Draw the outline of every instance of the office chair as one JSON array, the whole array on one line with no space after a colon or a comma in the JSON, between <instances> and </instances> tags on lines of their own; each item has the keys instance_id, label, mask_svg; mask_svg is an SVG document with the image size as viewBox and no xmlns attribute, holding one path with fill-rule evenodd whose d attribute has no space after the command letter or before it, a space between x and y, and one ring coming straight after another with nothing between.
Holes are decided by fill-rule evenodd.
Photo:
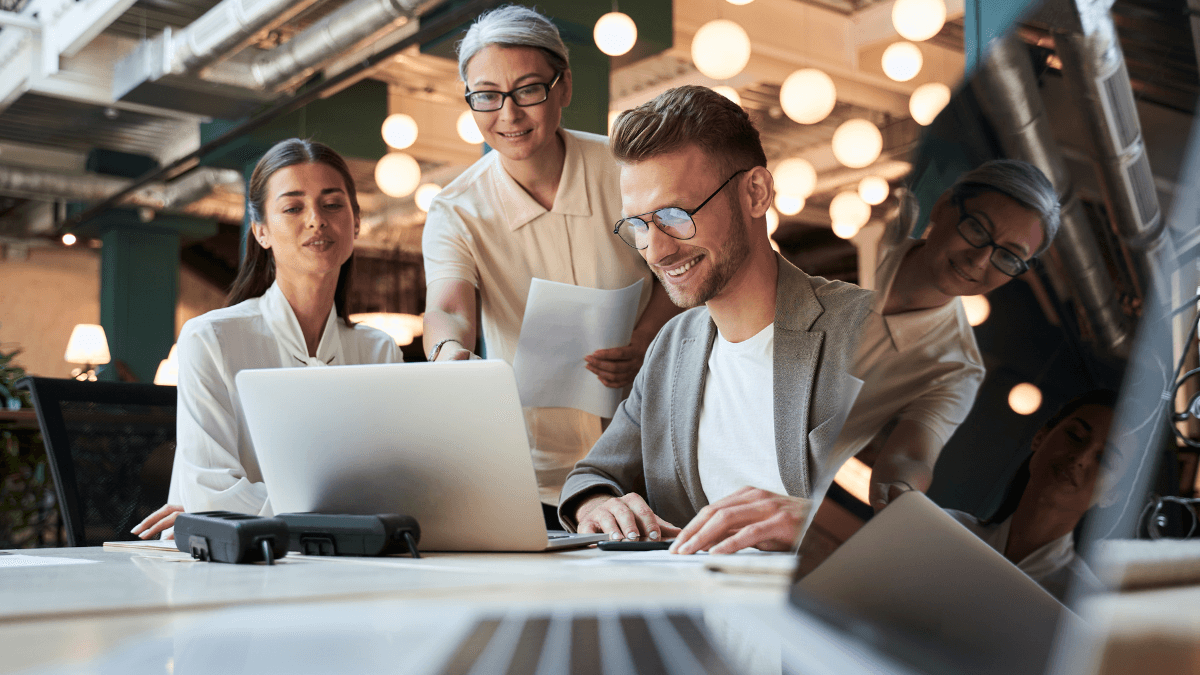
<instances>
[{"instance_id":1,"label":"office chair","mask_svg":"<svg viewBox=\"0 0 1200 675\"><path fill-rule=\"evenodd\" d=\"M15 386L31 393L47 451L69 546L99 546L105 541L136 539L129 530L143 518L166 503L176 442L176 387L116 382L83 382L67 379L24 377Z\"/></svg>"}]
</instances>

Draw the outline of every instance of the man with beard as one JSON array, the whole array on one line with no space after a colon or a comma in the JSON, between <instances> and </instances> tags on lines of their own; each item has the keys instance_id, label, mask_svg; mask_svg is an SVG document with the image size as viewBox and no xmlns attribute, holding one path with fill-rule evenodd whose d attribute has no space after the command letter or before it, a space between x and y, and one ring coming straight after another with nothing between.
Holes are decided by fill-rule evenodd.
<instances>
[{"instance_id":1,"label":"man with beard","mask_svg":"<svg viewBox=\"0 0 1200 675\"><path fill-rule=\"evenodd\" d=\"M613 232L642 254L676 305L691 309L668 322L652 343L629 398L622 403L607 431L567 478L558 510L562 523L581 532L607 532L615 539L676 539L671 551L728 553L751 546L767 550L791 550L809 517L817 468L824 466L857 388L847 372L855 353L857 329L869 309L872 294L853 285L808 276L771 250L764 217L775 195L758 132L743 109L706 87L690 86L671 90L617 118L609 144L621 167L622 218Z\"/></svg>"}]
</instances>

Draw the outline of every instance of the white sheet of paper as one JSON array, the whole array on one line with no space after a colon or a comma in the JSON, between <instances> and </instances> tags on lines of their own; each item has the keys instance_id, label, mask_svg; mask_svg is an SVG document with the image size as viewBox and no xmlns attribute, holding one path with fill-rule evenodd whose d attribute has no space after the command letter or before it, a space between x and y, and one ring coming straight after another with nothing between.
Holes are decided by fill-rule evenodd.
<instances>
[{"instance_id":1,"label":"white sheet of paper","mask_svg":"<svg viewBox=\"0 0 1200 675\"><path fill-rule=\"evenodd\" d=\"M534 278L531 284L513 365L523 407L571 407L603 417L612 417L621 399L622 390L605 387L595 375L586 369L584 357L597 350L629 345L643 285L642 279L625 288L613 291L581 287Z\"/></svg>"},{"instance_id":2,"label":"white sheet of paper","mask_svg":"<svg viewBox=\"0 0 1200 675\"><path fill-rule=\"evenodd\" d=\"M93 563L98 561L85 559L67 558L43 556L34 556L19 554L6 554L0 556L0 568L67 565Z\"/></svg>"}]
</instances>

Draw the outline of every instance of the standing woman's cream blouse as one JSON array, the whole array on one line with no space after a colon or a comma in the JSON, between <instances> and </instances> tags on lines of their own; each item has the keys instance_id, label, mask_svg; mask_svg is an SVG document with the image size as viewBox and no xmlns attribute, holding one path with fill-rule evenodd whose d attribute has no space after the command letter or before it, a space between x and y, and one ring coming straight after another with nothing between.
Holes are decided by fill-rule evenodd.
<instances>
[{"instance_id":1,"label":"standing woman's cream blouse","mask_svg":"<svg viewBox=\"0 0 1200 675\"><path fill-rule=\"evenodd\" d=\"M243 369L394 363L403 359L392 338L381 331L360 324L349 328L331 308L315 357L309 357L300 325L278 285L274 283L262 296L207 313L184 323L178 342L179 369L176 448L168 503L181 505L188 511L226 510L251 514L272 515L272 511L235 386L235 376ZM290 412L302 416L303 410Z\"/></svg>"}]
</instances>

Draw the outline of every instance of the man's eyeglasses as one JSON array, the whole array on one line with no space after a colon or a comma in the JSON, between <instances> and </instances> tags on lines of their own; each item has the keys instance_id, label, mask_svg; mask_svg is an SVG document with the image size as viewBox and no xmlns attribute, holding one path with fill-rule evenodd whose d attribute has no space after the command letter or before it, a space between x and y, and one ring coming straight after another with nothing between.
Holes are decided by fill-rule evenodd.
<instances>
[{"instance_id":1,"label":"man's eyeglasses","mask_svg":"<svg viewBox=\"0 0 1200 675\"><path fill-rule=\"evenodd\" d=\"M678 207L667 207L633 217L623 218L617 222L613 233L618 235L626 244L638 250L647 248L649 241L649 223L646 217L650 215L650 219L665 234L679 240L688 240L695 236L696 228L692 217L719 193L727 185L736 177L750 169L742 169L732 175L695 209L689 210Z\"/></svg>"},{"instance_id":2,"label":"man's eyeglasses","mask_svg":"<svg viewBox=\"0 0 1200 675\"><path fill-rule=\"evenodd\" d=\"M995 243L988 231L975 217L966 213L961 202L956 202L960 215L960 220L957 225L957 230L960 236L974 248L992 247L992 251L989 259L992 265L1001 272L1010 277L1016 277L1029 270L1028 262L1012 251Z\"/></svg>"},{"instance_id":3,"label":"man's eyeglasses","mask_svg":"<svg viewBox=\"0 0 1200 675\"><path fill-rule=\"evenodd\" d=\"M505 98L511 98L517 106L526 107L537 105L547 101L550 89L563 77L561 71L548 83L535 83L522 86L508 92L484 90L466 93L465 98L470 108L478 112L487 112L498 111L503 107Z\"/></svg>"}]
</instances>

